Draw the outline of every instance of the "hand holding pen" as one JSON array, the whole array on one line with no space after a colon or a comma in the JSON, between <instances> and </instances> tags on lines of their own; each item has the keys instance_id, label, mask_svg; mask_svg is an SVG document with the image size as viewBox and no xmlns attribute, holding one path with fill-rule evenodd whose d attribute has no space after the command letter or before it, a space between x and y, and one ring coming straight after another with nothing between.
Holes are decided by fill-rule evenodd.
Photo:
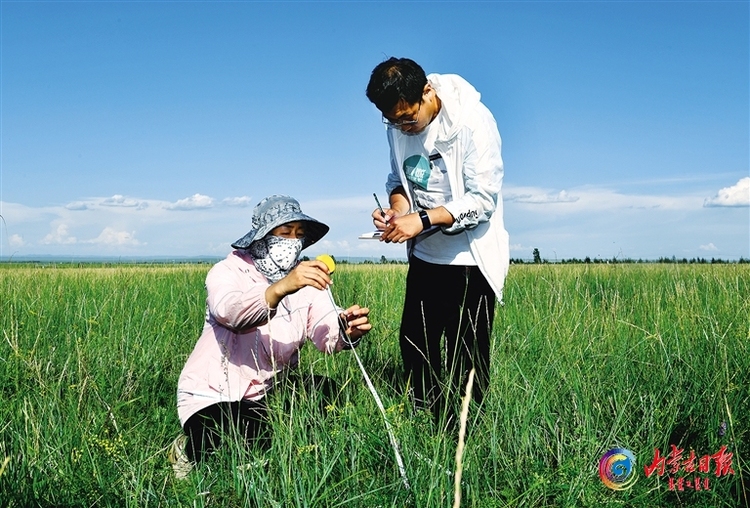
<instances>
[{"instance_id":1,"label":"hand holding pen","mask_svg":"<svg viewBox=\"0 0 750 508\"><path fill-rule=\"evenodd\" d=\"M378 208L374 210L372 214L373 222L376 228L381 231L385 229L388 225L390 220L392 219L393 215L389 214L383 209L381 204L377 196L377 194L373 193ZM388 211L391 212L390 208Z\"/></svg>"},{"instance_id":2,"label":"hand holding pen","mask_svg":"<svg viewBox=\"0 0 750 508\"><path fill-rule=\"evenodd\" d=\"M392 243L403 243L436 226L449 225L453 223L454 219L450 212L442 206L420 212L410 212L408 199L403 188L398 188L389 196L391 208L383 209L376 195L374 195L378 208L373 211L372 216L374 225L382 233L377 237L381 242ZM427 215L423 219L422 215Z\"/></svg>"}]
</instances>

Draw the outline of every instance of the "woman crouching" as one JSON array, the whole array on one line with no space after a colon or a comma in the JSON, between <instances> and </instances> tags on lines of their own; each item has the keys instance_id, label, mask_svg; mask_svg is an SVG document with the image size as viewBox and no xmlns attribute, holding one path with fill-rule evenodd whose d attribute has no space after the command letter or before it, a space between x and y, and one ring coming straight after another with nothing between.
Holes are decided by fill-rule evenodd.
<instances>
[{"instance_id":1,"label":"woman crouching","mask_svg":"<svg viewBox=\"0 0 750 508\"><path fill-rule=\"evenodd\" d=\"M265 397L274 387L276 376L286 369L293 369L299 363L299 351L308 338L321 352L332 353L353 347L371 328L368 317L369 309L354 305L344 310L335 307L326 290L331 283L327 266L319 260L298 262L301 251L321 239L328 231L328 226L302 213L298 202L291 197L275 195L261 201L254 209L251 230L231 246L236 249L211 269L206 278L207 312L203 331L179 378L177 394L177 407L184 434L174 444L171 458L177 477L185 477L193 462L199 462L220 445L222 433L234 427L249 445L265 433L267 407Z\"/></svg>"}]
</instances>

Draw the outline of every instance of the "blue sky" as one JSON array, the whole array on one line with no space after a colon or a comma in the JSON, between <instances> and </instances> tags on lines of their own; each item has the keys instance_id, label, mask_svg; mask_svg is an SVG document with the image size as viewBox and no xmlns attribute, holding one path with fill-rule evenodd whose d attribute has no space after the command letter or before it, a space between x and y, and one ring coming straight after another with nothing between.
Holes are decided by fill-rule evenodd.
<instances>
[{"instance_id":1,"label":"blue sky","mask_svg":"<svg viewBox=\"0 0 750 508\"><path fill-rule=\"evenodd\" d=\"M576 257L626 258L695 257L734 259L750 257L750 15L747 2L565 2L1 2L1 109L0 259L28 256L225 256L231 243L248 231L253 205L274 192L296 196L305 212L331 225L331 233L305 253L329 252L339 257L404 257L404 248L356 238L371 228L372 192L384 199L389 153L380 115L363 94L372 68L388 56L408 56L431 72L460 74L475 86L496 118L503 141L505 225L511 236L511 257L530 258L534 247L548 260Z\"/></svg>"}]
</instances>

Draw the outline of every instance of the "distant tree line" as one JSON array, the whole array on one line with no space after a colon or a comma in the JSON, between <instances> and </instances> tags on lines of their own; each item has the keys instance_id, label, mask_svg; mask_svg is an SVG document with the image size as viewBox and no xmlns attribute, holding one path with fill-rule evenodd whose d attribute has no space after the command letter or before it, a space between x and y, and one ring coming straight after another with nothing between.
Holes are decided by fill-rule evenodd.
<instances>
[{"instance_id":1,"label":"distant tree line","mask_svg":"<svg viewBox=\"0 0 750 508\"><path fill-rule=\"evenodd\" d=\"M553 262L561 264L606 264L651 263L684 264L731 264L735 263L740 264L750 263L750 259L746 259L742 257L735 261L718 258L714 258L708 259L700 257L694 257L689 259L685 257L679 259L675 256L669 257L660 257L655 260L648 260L618 257L606 258L591 258L587 256L583 259L575 258L564 259ZM511 258L511 264L541 264L552 263L548 260L542 258L537 247L532 252L532 260L520 258Z\"/></svg>"},{"instance_id":2,"label":"distant tree line","mask_svg":"<svg viewBox=\"0 0 750 508\"><path fill-rule=\"evenodd\" d=\"M709 259L698 257L689 258L661 257L655 260L649 260L618 257L606 258L601 258L597 257L593 258L587 256L583 259L575 258L564 259L553 261L548 260L541 257L539 250L535 248L532 253L533 259L513 258L509 259L511 264L622 264L635 264L656 263L679 264L743 264L750 263L750 259L746 259L742 257L737 260L726 260L719 258L713 258ZM358 264L408 264L408 261L404 259L388 259L382 255L379 260L363 260ZM347 259L339 260L332 256L336 264L351 264ZM311 259L304 255L300 260L307 261Z\"/></svg>"}]
</instances>

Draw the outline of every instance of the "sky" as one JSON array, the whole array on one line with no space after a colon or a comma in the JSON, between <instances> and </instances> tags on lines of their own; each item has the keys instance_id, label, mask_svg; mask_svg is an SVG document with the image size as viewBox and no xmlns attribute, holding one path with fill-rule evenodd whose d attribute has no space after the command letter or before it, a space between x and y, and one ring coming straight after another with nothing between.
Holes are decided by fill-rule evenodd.
<instances>
[{"instance_id":1,"label":"sky","mask_svg":"<svg viewBox=\"0 0 750 508\"><path fill-rule=\"evenodd\" d=\"M385 181L389 170L388 145L379 113L363 94L373 67L390 56L413 58L429 73L456 73L474 85L495 117L504 144L503 212L513 258L530 259L534 248L548 261L567 259L750 258L750 14L748 1L646 1L353 2L1 1L0 6L0 209L0 261L37 256L75 257L224 257L249 229L253 206L268 194L288 194L299 200L304 212L330 225L330 233L304 254L330 253L339 258L405 258L405 247L357 238L372 228L373 192L386 202Z\"/></svg>"}]
</instances>

